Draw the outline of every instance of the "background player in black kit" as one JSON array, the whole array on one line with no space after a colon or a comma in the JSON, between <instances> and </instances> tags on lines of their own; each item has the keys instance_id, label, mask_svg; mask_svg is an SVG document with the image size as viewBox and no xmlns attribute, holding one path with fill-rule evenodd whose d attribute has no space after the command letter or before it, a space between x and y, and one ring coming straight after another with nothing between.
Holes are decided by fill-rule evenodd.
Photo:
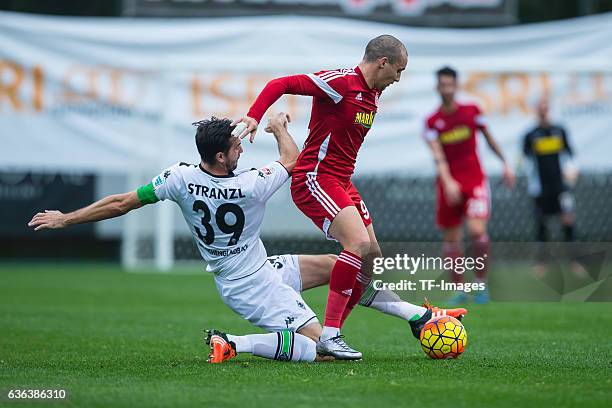
<instances>
[{"instance_id":1,"label":"background player in black kit","mask_svg":"<svg viewBox=\"0 0 612 408\"><path fill-rule=\"evenodd\" d=\"M548 241L547 217L552 216L559 216L563 229L564 238L566 242L572 242L575 237L574 226L575 222L574 201L571 189L577 178L577 171L571 162L573 151L568 140L567 133L564 128L550 122L549 113L549 101L544 97L537 105L538 126L525 135L523 142L523 152L528 161L528 192L534 199L536 213L537 231L537 241L542 242Z\"/></svg>"}]
</instances>

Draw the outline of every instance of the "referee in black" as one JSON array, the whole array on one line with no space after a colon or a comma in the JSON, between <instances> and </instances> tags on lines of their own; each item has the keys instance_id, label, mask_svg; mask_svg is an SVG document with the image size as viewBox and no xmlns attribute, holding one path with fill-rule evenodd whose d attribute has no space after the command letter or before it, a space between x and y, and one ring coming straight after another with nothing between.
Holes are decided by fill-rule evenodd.
<instances>
[{"instance_id":1,"label":"referee in black","mask_svg":"<svg viewBox=\"0 0 612 408\"><path fill-rule=\"evenodd\" d=\"M565 242L574 242L575 234L575 211L574 200L571 190L578 176L578 172L571 162L573 151L568 140L567 133L564 128L550 122L549 113L549 101L545 98L539 101L537 108L538 122L536 127L525 135L523 142L523 151L528 163L528 192L534 199L536 213L537 231L537 241L542 242L548 241L547 219L551 216L558 216L563 228Z\"/></svg>"}]
</instances>

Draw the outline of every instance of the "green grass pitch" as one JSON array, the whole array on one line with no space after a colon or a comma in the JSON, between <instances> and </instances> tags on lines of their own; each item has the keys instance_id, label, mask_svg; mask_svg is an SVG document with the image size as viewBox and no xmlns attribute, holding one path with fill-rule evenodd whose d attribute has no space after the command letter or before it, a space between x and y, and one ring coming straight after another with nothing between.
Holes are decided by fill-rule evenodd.
<instances>
[{"instance_id":1,"label":"green grass pitch","mask_svg":"<svg viewBox=\"0 0 612 408\"><path fill-rule=\"evenodd\" d=\"M112 265L7 265L0 266L0 406L153 407L209 406L370 407L386 406L439 407L596 407L610 406L612 399L612 303L495 303L482 307L472 306L464 322L470 339L466 352L459 360L435 361L427 358L409 332L406 322L359 307L349 320L344 331L350 344L365 353L363 362L303 363L281 363L242 355L223 365L206 364L207 350L202 344L203 328L215 327L239 334L259 331L226 308L218 297L211 277L203 273L191 275L129 274ZM50 389L67 389L67 401L9 401L6 396L9 389ZM319 314L324 307L325 287L304 294L307 301Z\"/></svg>"}]
</instances>

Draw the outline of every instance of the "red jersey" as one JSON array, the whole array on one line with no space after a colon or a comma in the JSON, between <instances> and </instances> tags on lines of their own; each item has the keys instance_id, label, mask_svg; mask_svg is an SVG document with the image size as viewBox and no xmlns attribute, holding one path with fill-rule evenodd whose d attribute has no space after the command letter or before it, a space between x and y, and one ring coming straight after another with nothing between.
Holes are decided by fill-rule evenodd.
<instances>
[{"instance_id":1,"label":"red jersey","mask_svg":"<svg viewBox=\"0 0 612 408\"><path fill-rule=\"evenodd\" d=\"M369 88L360 68L342 69L330 71L321 71L314 74L298 75L276 79L269 82L254 103L247 115L259 121L267 109L283 94L313 95L313 101L309 126L309 134L293 171L294 176L313 172L320 175L328 175L348 184L353 173L358 152L368 131L371 127L376 113L380 90Z\"/></svg>"},{"instance_id":2,"label":"red jersey","mask_svg":"<svg viewBox=\"0 0 612 408\"><path fill-rule=\"evenodd\" d=\"M465 188L471 188L482 183L485 175L481 166L477 150L477 131L486 128L480 109L474 104L461 104L457 103L455 111L451 113L445 113L440 108L427 118L425 128L424 136L426 140L439 140L449 166L452 177Z\"/></svg>"}]
</instances>

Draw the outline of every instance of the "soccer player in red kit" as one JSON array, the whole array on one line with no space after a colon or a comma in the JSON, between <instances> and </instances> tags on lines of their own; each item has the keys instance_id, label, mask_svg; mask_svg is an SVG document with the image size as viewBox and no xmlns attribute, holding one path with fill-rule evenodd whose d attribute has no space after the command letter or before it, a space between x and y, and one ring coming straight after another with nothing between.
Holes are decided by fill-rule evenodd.
<instances>
[{"instance_id":1,"label":"soccer player in red kit","mask_svg":"<svg viewBox=\"0 0 612 408\"><path fill-rule=\"evenodd\" d=\"M489 132L480 109L477 105L469 103L459 103L454 99L458 87L457 73L453 68L445 67L437 71L437 89L442 101L441 106L426 119L424 136L433 154L437 172L436 190L437 194L436 222L443 234L443 252L445 257L457 258L463 256L463 232L462 225L465 218L472 249L472 256L488 258L489 238L487 234L487 222L491 212L490 191L486 175L481 165L477 151L477 141L476 136L479 130L483 134L490 148L503 162L503 180L510 188L514 183L514 174L505 159L501 150ZM460 290L449 302L454 304L467 302L467 294ZM476 303L488 303L488 290L477 291L475 298ZM478 282L486 282L487 262L484 268L474 270ZM453 271L451 275L454 283L463 283L463 276Z\"/></svg>"},{"instance_id":2,"label":"soccer player in red kit","mask_svg":"<svg viewBox=\"0 0 612 408\"><path fill-rule=\"evenodd\" d=\"M366 267L362 268L362 263L369 264L368 260L381 255L372 225L371 215L351 181L357 155L365 136L371 127L375 117L381 92L388 86L398 81L407 64L407 50L395 36L383 35L371 40L366 47L363 59L356 68L321 71L314 74L289 76L272 80L264 88L245 117L239 120L247 124L243 137L250 133L252 141L259 122L267 109L283 94L309 95L313 97L309 134L292 174L291 194L296 206L322 230L328 238L338 240L343 248L331 272L323 332L317 345L317 352L322 355L330 355L339 359L361 359L361 353L349 347L340 336L340 328L353 307L358 303L364 288L370 281ZM430 310L423 308L423 318L432 314Z\"/></svg>"}]
</instances>

